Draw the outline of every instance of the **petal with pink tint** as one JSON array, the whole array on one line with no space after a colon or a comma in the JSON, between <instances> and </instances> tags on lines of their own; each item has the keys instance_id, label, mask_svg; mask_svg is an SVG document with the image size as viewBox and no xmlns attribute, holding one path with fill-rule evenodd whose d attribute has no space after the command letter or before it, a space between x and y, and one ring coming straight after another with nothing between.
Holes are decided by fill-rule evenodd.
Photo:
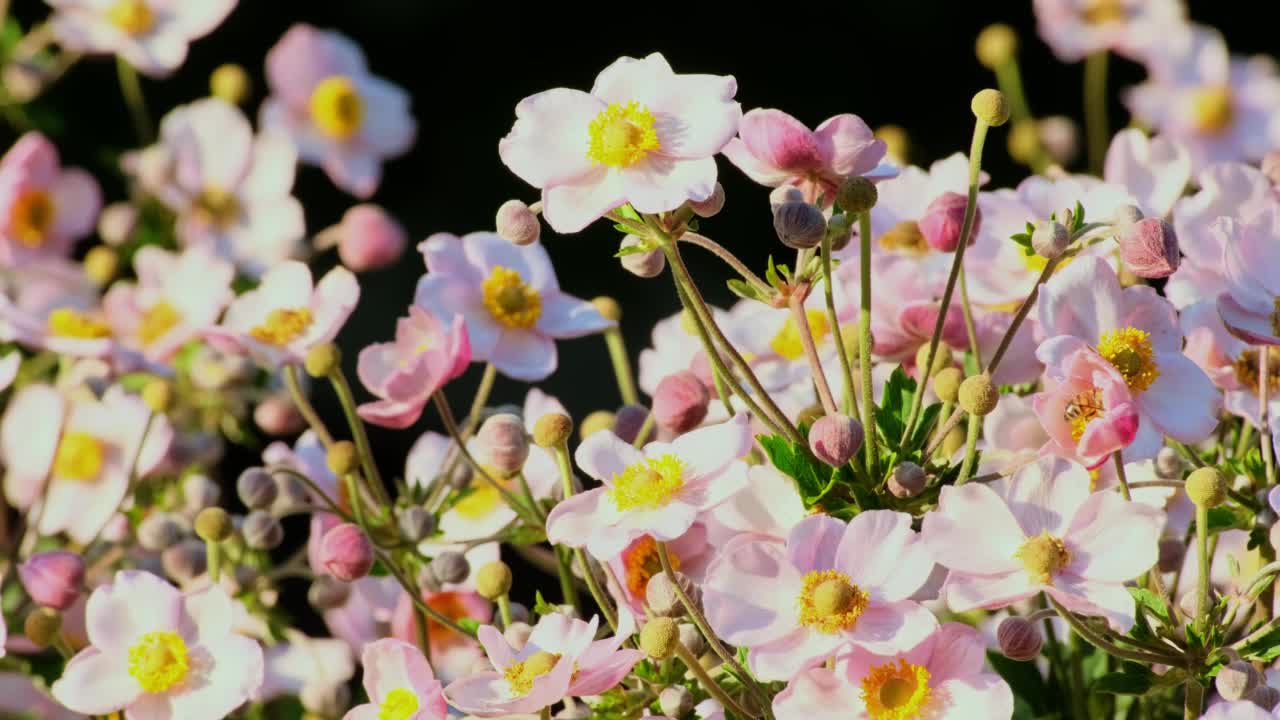
<instances>
[{"instance_id":1,"label":"petal with pink tint","mask_svg":"<svg viewBox=\"0 0 1280 720\"><path fill-rule=\"evenodd\" d=\"M822 152L811 130L792 116L782 111L773 109L754 109L742 116L738 129L740 139L753 157L765 165L796 175L821 168L824 163Z\"/></svg>"},{"instance_id":2,"label":"petal with pink tint","mask_svg":"<svg viewBox=\"0 0 1280 720\"><path fill-rule=\"evenodd\" d=\"M985 484L973 483L959 487L943 486L937 511L925 515L921 537L939 564L953 570L981 575L1001 574L1020 569L1020 564L1012 557L1026 540L1026 535L1001 497Z\"/></svg>"},{"instance_id":3,"label":"petal with pink tint","mask_svg":"<svg viewBox=\"0 0 1280 720\"><path fill-rule=\"evenodd\" d=\"M944 589L947 605L953 612L966 612L977 608L997 609L1034 596L1040 592L1040 587L1032 582L1020 567L1018 570L998 575L966 575L954 572L948 576Z\"/></svg>"},{"instance_id":4,"label":"petal with pink tint","mask_svg":"<svg viewBox=\"0 0 1280 720\"><path fill-rule=\"evenodd\" d=\"M850 114L841 114L828 119L816 128L813 134L814 141L826 165L835 175L842 176L865 175L875 170L887 151L886 142L875 138L871 130L860 117Z\"/></svg>"},{"instance_id":5,"label":"petal with pink tint","mask_svg":"<svg viewBox=\"0 0 1280 720\"><path fill-rule=\"evenodd\" d=\"M536 327L539 332L555 338L575 338L600 332L616 324L603 317L591 303L559 292L544 294L542 298L541 312Z\"/></svg>"},{"instance_id":6,"label":"petal with pink tint","mask_svg":"<svg viewBox=\"0 0 1280 720\"><path fill-rule=\"evenodd\" d=\"M774 697L772 708L776 720L844 720L851 716L860 717L857 713L864 709L861 688L838 673L824 667L813 667L795 675L784 690Z\"/></svg>"},{"instance_id":7,"label":"petal with pink tint","mask_svg":"<svg viewBox=\"0 0 1280 720\"><path fill-rule=\"evenodd\" d=\"M694 159L675 159L651 155L629 167L625 173L616 173L626 198L637 211L643 213L658 213L676 209L690 199L699 201L708 199L716 189L717 167L713 156Z\"/></svg>"},{"instance_id":8,"label":"petal with pink tint","mask_svg":"<svg viewBox=\"0 0 1280 720\"><path fill-rule=\"evenodd\" d=\"M572 180L543 189L543 214L549 225L557 232L563 234L578 232L607 213L628 201L628 191L620 174L599 166Z\"/></svg>"},{"instance_id":9,"label":"petal with pink tint","mask_svg":"<svg viewBox=\"0 0 1280 720\"><path fill-rule=\"evenodd\" d=\"M911 515L889 511L873 510L861 513L850 521L838 548L834 563L835 567L849 575L852 583L868 591L873 600L897 601L909 597L925 583L932 571L934 563L931 553L913 529Z\"/></svg>"},{"instance_id":10,"label":"petal with pink tint","mask_svg":"<svg viewBox=\"0 0 1280 720\"><path fill-rule=\"evenodd\" d=\"M790 532L787 539L787 561L801 573L826 570L837 567L838 552L844 547L843 541L850 526L838 519L824 514L815 514L798 523Z\"/></svg>"},{"instance_id":11,"label":"petal with pink tint","mask_svg":"<svg viewBox=\"0 0 1280 720\"><path fill-rule=\"evenodd\" d=\"M1116 134L1107 150L1104 175L1107 181L1123 185L1135 196L1142 211L1146 216L1165 217L1183 193L1191 178L1192 166L1190 154L1180 143L1165 137L1148 138L1139 128L1128 128Z\"/></svg>"},{"instance_id":12,"label":"petal with pink tint","mask_svg":"<svg viewBox=\"0 0 1280 720\"><path fill-rule=\"evenodd\" d=\"M1086 256L1077 259L1059 270L1046 282L1035 307L1046 336L1070 335L1095 343L1103 330L1117 328L1125 306L1123 295L1115 272L1101 258Z\"/></svg>"},{"instance_id":13,"label":"petal with pink tint","mask_svg":"<svg viewBox=\"0 0 1280 720\"><path fill-rule=\"evenodd\" d=\"M606 103L588 93L565 88L557 88L526 97L516 107L516 122L511 131L499 144L499 154L504 164L523 180L538 188L563 184L581 178L592 170L593 166L587 155L589 126L594 118L605 109Z\"/></svg>"},{"instance_id":14,"label":"petal with pink tint","mask_svg":"<svg viewBox=\"0 0 1280 720\"><path fill-rule=\"evenodd\" d=\"M801 627L780 639L751 647L748 656L749 669L760 679L767 681L786 681L805 668L836 653L847 641L843 635L814 632Z\"/></svg>"},{"instance_id":15,"label":"petal with pink tint","mask_svg":"<svg viewBox=\"0 0 1280 720\"><path fill-rule=\"evenodd\" d=\"M118 657L125 657L136 639L147 632L169 630L178 626L182 615L183 599L178 590L154 575L140 571L124 570L116 573L111 583L97 588L90 596L86 609L86 627L91 644L106 653Z\"/></svg>"},{"instance_id":16,"label":"petal with pink tint","mask_svg":"<svg viewBox=\"0 0 1280 720\"><path fill-rule=\"evenodd\" d=\"M1159 511L1147 505L1127 502L1115 492L1097 492L1092 495L1075 515L1065 537L1072 554L1070 563L1063 571L1091 580L1120 583L1129 581L1152 567L1158 557L1157 542L1162 530L1163 520ZM1115 552L1116 548L1126 548L1124 553Z\"/></svg>"},{"instance_id":17,"label":"petal with pink tint","mask_svg":"<svg viewBox=\"0 0 1280 720\"><path fill-rule=\"evenodd\" d=\"M120 657L105 653L94 647L84 649L69 661L60 677L51 688L54 698L71 710L88 715L104 715L120 710L129 705L143 693L136 680L127 672L127 664L122 662Z\"/></svg>"},{"instance_id":18,"label":"petal with pink tint","mask_svg":"<svg viewBox=\"0 0 1280 720\"><path fill-rule=\"evenodd\" d=\"M744 456L750 451L753 438L749 417L742 412L725 422L697 429L679 437L671 444L671 451L683 461L686 471L685 482L692 482L697 479L711 476L722 471L734 461Z\"/></svg>"},{"instance_id":19,"label":"petal with pink tint","mask_svg":"<svg viewBox=\"0 0 1280 720\"><path fill-rule=\"evenodd\" d=\"M58 209L52 234L61 239L79 239L93 231L102 205L102 197L100 188L96 180L87 172L77 168L71 168L62 172L50 189L54 206Z\"/></svg>"},{"instance_id":20,"label":"petal with pink tint","mask_svg":"<svg viewBox=\"0 0 1280 720\"><path fill-rule=\"evenodd\" d=\"M1222 394L1201 368L1181 352L1160 354L1157 359L1160 374L1155 381L1139 398L1140 407L1147 419L1153 420L1163 433L1183 443L1197 443L1208 438L1217 426L1223 399Z\"/></svg>"},{"instance_id":21,"label":"petal with pink tint","mask_svg":"<svg viewBox=\"0 0 1280 720\"><path fill-rule=\"evenodd\" d=\"M1052 586L1046 587L1044 590L1071 612L1092 616L1099 616L1105 618L1110 626L1120 632L1127 633L1135 621L1135 601L1125 587L1118 583L1096 582L1062 574L1055 578Z\"/></svg>"},{"instance_id":22,"label":"petal with pink tint","mask_svg":"<svg viewBox=\"0 0 1280 720\"><path fill-rule=\"evenodd\" d=\"M888 654L905 651L921 642L937 628L937 620L927 608L913 601L899 601L885 604L872 603L859 617L855 626L847 635L853 643L875 654Z\"/></svg>"},{"instance_id":23,"label":"petal with pink tint","mask_svg":"<svg viewBox=\"0 0 1280 720\"><path fill-rule=\"evenodd\" d=\"M985 666L986 654L986 644L981 634L974 628L962 623L950 622L941 625L931 638L931 651L927 663L931 676L931 681L942 682L952 678L960 678L980 674Z\"/></svg>"},{"instance_id":24,"label":"petal with pink tint","mask_svg":"<svg viewBox=\"0 0 1280 720\"><path fill-rule=\"evenodd\" d=\"M786 559L785 548L781 543L757 540L743 536L726 545L708 569L703 587L704 604L708 620L715 632L731 644L748 647L753 647L782 638L796 628L795 605L800 587L800 574Z\"/></svg>"},{"instance_id":25,"label":"petal with pink tint","mask_svg":"<svg viewBox=\"0 0 1280 720\"><path fill-rule=\"evenodd\" d=\"M548 517L546 526L548 539L553 543L566 544L572 547L581 547L587 544L600 527L600 517L605 511L604 506L612 503L606 498L606 488L595 488L568 498L555 506Z\"/></svg>"}]
</instances>

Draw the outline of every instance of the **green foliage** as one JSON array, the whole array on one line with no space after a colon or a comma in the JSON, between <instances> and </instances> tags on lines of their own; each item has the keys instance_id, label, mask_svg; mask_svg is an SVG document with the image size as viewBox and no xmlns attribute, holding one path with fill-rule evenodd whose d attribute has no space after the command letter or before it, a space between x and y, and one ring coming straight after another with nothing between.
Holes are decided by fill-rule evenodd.
<instances>
[{"instance_id":1,"label":"green foliage","mask_svg":"<svg viewBox=\"0 0 1280 720\"><path fill-rule=\"evenodd\" d=\"M1091 692L1119 695L1130 695L1141 696L1146 694L1157 687L1156 676L1150 669L1144 666L1125 662L1122 671L1106 673L1095 679L1090 686Z\"/></svg>"},{"instance_id":2,"label":"green foliage","mask_svg":"<svg viewBox=\"0 0 1280 720\"><path fill-rule=\"evenodd\" d=\"M807 448L793 443L781 435L758 436L758 440L764 449L774 467L794 480L806 508L810 508L821 500L832 488L843 471L848 472L847 468L835 469L814 458Z\"/></svg>"}]
</instances>

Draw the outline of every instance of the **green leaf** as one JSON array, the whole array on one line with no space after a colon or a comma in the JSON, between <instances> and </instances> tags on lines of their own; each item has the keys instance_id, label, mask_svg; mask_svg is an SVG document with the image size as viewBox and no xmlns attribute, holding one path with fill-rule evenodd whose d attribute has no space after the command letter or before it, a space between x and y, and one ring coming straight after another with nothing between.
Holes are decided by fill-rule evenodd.
<instances>
[{"instance_id":1,"label":"green leaf","mask_svg":"<svg viewBox=\"0 0 1280 720\"><path fill-rule=\"evenodd\" d=\"M741 279L734 278L727 280L727 285L730 291L743 299L767 302L761 291L756 286Z\"/></svg>"},{"instance_id":2,"label":"green leaf","mask_svg":"<svg viewBox=\"0 0 1280 720\"><path fill-rule=\"evenodd\" d=\"M1136 602L1139 608L1145 610L1166 624L1172 621L1168 606L1162 598L1148 590L1142 588L1128 587L1127 589Z\"/></svg>"},{"instance_id":3,"label":"green leaf","mask_svg":"<svg viewBox=\"0 0 1280 720\"><path fill-rule=\"evenodd\" d=\"M876 423L880 430L891 443L896 443L904 431L906 419L916 391L916 382L906 374L902 367L897 366L886 383L881 404L875 409Z\"/></svg>"},{"instance_id":4,"label":"green leaf","mask_svg":"<svg viewBox=\"0 0 1280 720\"><path fill-rule=\"evenodd\" d=\"M908 452L923 448L931 434L937 421L942 408L941 403L934 403L925 408L922 413L918 424L909 440L908 447L903 448L904 452Z\"/></svg>"},{"instance_id":5,"label":"green leaf","mask_svg":"<svg viewBox=\"0 0 1280 720\"><path fill-rule=\"evenodd\" d=\"M1097 693L1106 693L1120 695L1144 695L1153 689L1156 685L1155 675L1152 671L1142 666L1126 663L1123 671L1105 674L1095 680L1090 687L1091 691Z\"/></svg>"},{"instance_id":6,"label":"green leaf","mask_svg":"<svg viewBox=\"0 0 1280 720\"><path fill-rule=\"evenodd\" d=\"M542 543L546 541L546 536L544 528L529 526L525 525L517 528L507 535L507 541L514 546L524 546Z\"/></svg>"},{"instance_id":7,"label":"green leaf","mask_svg":"<svg viewBox=\"0 0 1280 720\"><path fill-rule=\"evenodd\" d=\"M1249 530L1253 525L1253 514L1245 510L1224 505L1208 510L1209 518L1208 529L1211 534L1232 529Z\"/></svg>"},{"instance_id":8,"label":"green leaf","mask_svg":"<svg viewBox=\"0 0 1280 720\"><path fill-rule=\"evenodd\" d=\"M470 617L459 618L456 622L459 626L471 633L476 632L480 626L480 622Z\"/></svg>"},{"instance_id":9,"label":"green leaf","mask_svg":"<svg viewBox=\"0 0 1280 720\"><path fill-rule=\"evenodd\" d=\"M619 258L631 255L647 253L652 250L644 245L639 244L622 247L615 253L614 257Z\"/></svg>"},{"instance_id":10,"label":"green leaf","mask_svg":"<svg viewBox=\"0 0 1280 720\"><path fill-rule=\"evenodd\" d=\"M535 591L535 604L533 608L534 613L541 617L559 611L554 605L547 603L539 591Z\"/></svg>"},{"instance_id":11,"label":"green leaf","mask_svg":"<svg viewBox=\"0 0 1280 720\"><path fill-rule=\"evenodd\" d=\"M807 448L801 448L780 435L759 436L758 440L775 468L795 481L799 492L806 508L810 508L831 489L837 476L833 469L817 460L809 453Z\"/></svg>"},{"instance_id":12,"label":"green leaf","mask_svg":"<svg viewBox=\"0 0 1280 720\"><path fill-rule=\"evenodd\" d=\"M626 218L637 222L643 224L643 219L628 202L619 207L617 211Z\"/></svg>"},{"instance_id":13,"label":"green leaf","mask_svg":"<svg viewBox=\"0 0 1280 720\"><path fill-rule=\"evenodd\" d=\"M1069 229L1073 235L1081 229L1085 223L1085 211L1081 202L1077 200L1073 213L1073 226Z\"/></svg>"},{"instance_id":14,"label":"green leaf","mask_svg":"<svg viewBox=\"0 0 1280 720\"><path fill-rule=\"evenodd\" d=\"M1030 706L1036 718L1049 709L1050 694L1044 680L1034 662L1021 662L1012 660L995 651L989 651L987 655L989 662L996 671L1009 685L1015 697L1025 700Z\"/></svg>"},{"instance_id":15,"label":"green leaf","mask_svg":"<svg viewBox=\"0 0 1280 720\"><path fill-rule=\"evenodd\" d=\"M767 258L767 266L765 272L765 278L771 287L780 288L782 283L771 255Z\"/></svg>"}]
</instances>

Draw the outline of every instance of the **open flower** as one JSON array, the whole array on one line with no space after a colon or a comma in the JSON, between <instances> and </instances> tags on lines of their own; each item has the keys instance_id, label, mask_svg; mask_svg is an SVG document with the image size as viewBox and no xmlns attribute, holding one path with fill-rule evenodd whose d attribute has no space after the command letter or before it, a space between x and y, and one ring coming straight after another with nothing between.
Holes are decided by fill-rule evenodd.
<instances>
[{"instance_id":1,"label":"open flower","mask_svg":"<svg viewBox=\"0 0 1280 720\"><path fill-rule=\"evenodd\" d=\"M155 77L167 77L185 61L189 43L209 33L223 21L236 5L236 0L189 0L182 2L159 0L47 0L56 9L50 24L55 37L65 49L75 52L97 54L116 54L144 74Z\"/></svg>"},{"instance_id":2,"label":"open flower","mask_svg":"<svg viewBox=\"0 0 1280 720\"><path fill-rule=\"evenodd\" d=\"M1132 194L1145 216L1160 218L1167 216L1191 179L1191 159L1187 150L1178 142L1162 136L1149 138L1139 128L1128 128L1116 134L1112 140L1106 155L1104 177L1107 182L1122 186Z\"/></svg>"},{"instance_id":3,"label":"open flower","mask_svg":"<svg viewBox=\"0 0 1280 720\"><path fill-rule=\"evenodd\" d=\"M706 201L714 192L717 174L714 155L722 150L737 131L742 109L733 99L737 88L734 77L676 74L659 52L640 59L621 57L598 75L590 93L559 87L524 98L516 107L517 120L510 133L498 144L502 161L520 178L541 190L545 218L558 233L575 233L606 213L628 202L640 213L658 213L676 209L687 201Z\"/></svg>"},{"instance_id":4,"label":"open flower","mask_svg":"<svg viewBox=\"0 0 1280 720\"><path fill-rule=\"evenodd\" d=\"M120 711L137 720L160 720L177 717L187 720L213 720L223 717L247 700L263 681L264 667L263 652L258 643L233 632L233 601L219 585L185 595L151 573L127 570L116 573L113 582L99 587L92 594L87 605L87 627L90 646L73 657L52 689L55 698L70 709L87 714L104 715Z\"/></svg>"},{"instance_id":5,"label":"open flower","mask_svg":"<svg viewBox=\"0 0 1280 720\"><path fill-rule=\"evenodd\" d=\"M1075 460L1091 469L1107 461L1111 454L1128 447L1137 435L1140 419L1136 405L1122 375L1115 367L1091 349L1081 347L1046 369L1053 383L1051 388L1032 397L1032 407L1049 439L1045 447L1050 452L1061 457Z\"/></svg>"},{"instance_id":6,"label":"open flower","mask_svg":"<svg viewBox=\"0 0 1280 720\"><path fill-rule=\"evenodd\" d=\"M829 118L812 131L794 117L780 110L759 108L742 115L737 135L723 147L723 154L754 181L770 187L789 185L800 188L807 202L816 203L821 195L826 206L830 206L842 181L849 176L865 176L875 180L892 177L896 174L896 167L882 162L886 151L885 142L875 138L866 123L856 115L844 114Z\"/></svg>"},{"instance_id":7,"label":"open flower","mask_svg":"<svg viewBox=\"0 0 1280 720\"><path fill-rule=\"evenodd\" d=\"M345 641L332 638L311 638L295 630L285 630L283 641L266 648L264 683L254 694L254 699L266 701L283 696L291 695L301 697L305 706L320 710L314 704L324 704L344 689L356 671L352 650ZM343 708L322 708L335 714Z\"/></svg>"},{"instance_id":8,"label":"open flower","mask_svg":"<svg viewBox=\"0 0 1280 720\"><path fill-rule=\"evenodd\" d=\"M625 604L635 613L643 616L649 579L663 573L655 539L646 535L633 541L617 555L608 559L607 563L617 583L609 582L609 589L621 604ZM694 523L686 533L668 543L668 553L673 569L679 571L695 583L701 583L707 565L714 554L708 542L708 528L702 523Z\"/></svg>"},{"instance_id":9,"label":"open flower","mask_svg":"<svg viewBox=\"0 0 1280 720\"><path fill-rule=\"evenodd\" d=\"M1035 0L1034 5L1039 33L1059 59L1069 62L1078 61L1093 53L1110 50L1135 60L1142 60L1148 56L1155 45L1185 24L1185 10L1179 0Z\"/></svg>"},{"instance_id":10,"label":"open flower","mask_svg":"<svg viewBox=\"0 0 1280 720\"><path fill-rule=\"evenodd\" d=\"M988 484L978 483L943 488L937 511L926 514L921 535L938 563L950 571L944 589L948 606L957 613L979 608L997 609L1044 592L1072 612L1103 617L1116 629L1126 632L1134 621L1135 604L1123 584L1150 568L1157 561L1157 544L1161 531L1161 513L1150 505L1126 501L1113 490L1090 493L1090 475L1080 466L1058 458L1045 457L1013 474Z\"/></svg>"},{"instance_id":11,"label":"open flower","mask_svg":"<svg viewBox=\"0 0 1280 720\"><path fill-rule=\"evenodd\" d=\"M209 339L221 348L233 352L247 353L260 363L268 367L302 363L311 348L334 339L352 312L358 300L360 289L353 274L341 266L333 268L314 287L310 269L302 262L288 261L275 267L266 274L257 288L241 295L230 304L221 325L208 330Z\"/></svg>"},{"instance_id":12,"label":"open flower","mask_svg":"<svg viewBox=\"0 0 1280 720\"><path fill-rule=\"evenodd\" d=\"M740 413L727 422L694 430L670 442L651 442L640 451L608 431L600 431L587 438L575 452L575 461L584 472L605 484L567 499L554 507L547 521L547 536L552 543L586 548L598 559L605 560L620 552L632 541L646 534L661 542L674 541L690 529L700 513L719 505L747 484L747 467L740 459L751 449L752 436L748 416Z\"/></svg>"},{"instance_id":13,"label":"open flower","mask_svg":"<svg viewBox=\"0 0 1280 720\"><path fill-rule=\"evenodd\" d=\"M370 345L359 352L358 371L361 382L380 400L360 405L358 411L362 418L373 424L393 428L404 428L416 422L427 402L445 383L464 372L471 359L470 342L463 316L455 315L447 331L441 321L417 306L410 306L408 316L397 320L396 338L393 342Z\"/></svg>"},{"instance_id":14,"label":"open flower","mask_svg":"<svg viewBox=\"0 0 1280 720\"><path fill-rule=\"evenodd\" d=\"M571 338L599 332L612 325L589 303L561 291L547 252L539 242L517 247L494 233L478 232L459 237L443 233L433 235L420 245L428 272L418 283L414 304L440 316L460 315L465 318L472 351L472 360L492 363L500 372L519 380L534 382L547 378L557 367L556 339Z\"/></svg>"},{"instance_id":15,"label":"open flower","mask_svg":"<svg viewBox=\"0 0 1280 720\"><path fill-rule=\"evenodd\" d=\"M1007 720L1013 715L1014 701L1012 690L1004 680L984 667L986 648L979 631L965 625L953 622L943 624L913 647L890 655L876 655L859 648L837 659L833 668L812 668L799 673L773 701L776 720L884 720L903 718L929 718L933 720Z\"/></svg>"},{"instance_id":16,"label":"open flower","mask_svg":"<svg viewBox=\"0 0 1280 720\"><path fill-rule=\"evenodd\" d=\"M354 707L344 716L344 720L444 720L449 713L440 682L435 677L431 667L419 649L408 643L394 639L384 639L369 644L363 651L361 663L364 669L362 683L371 702Z\"/></svg>"},{"instance_id":17,"label":"open flower","mask_svg":"<svg viewBox=\"0 0 1280 720\"><path fill-rule=\"evenodd\" d=\"M1239 221L1231 217L1222 217L1215 224L1215 231L1221 234L1227 286L1217 299L1218 309L1225 327L1248 344L1280 345L1280 278L1273 271L1280 256L1280 206L1267 208L1251 221Z\"/></svg>"},{"instance_id":18,"label":"open flower","mask_svg":"<svg viewBox=\"0 0 1280 720\"><path fill-rule=\"evenodd\" d=\"M66 256L75 242L92 231L102 202L99 186L92 176L81 168L61 168L57 149L44 135L33 131L23 135L0 160L0 266L17 266L34 257L51 255Z\"/></svg>"},{"instance_id":19,"label":"open flower","mask_svg":"<svg viewBox=\"0 0 1280 720\"><path fill-rule=\"evenodd\" d=\"M878 654L901 652L918 644L938 626L928 609L909 599L929 578L935 562L912 528L909 514L875 510L857 515L848 524L826 515L814 515L795 525L785 543L744 535L730 542L708 569L702 592L707 618L715 632L731 644L749 648L748 663L761 680L787 680L816 660L859 647Z\"/></svg>"},{"instance_id":20,"label":"open flower","mask_svg":"<svg viewBox=\"0 0 1280 720\"><path fill-rule=\"evenodd\" d=\"M346 36L301 23L293 25L268 53L266 61L267 79L272 95L262 104L261 126L283 129L293 140L303 161L321 166L337 186L363 199L371 196L380 184L383 160L403 154L412 145L418 128L410 112L410 97L403 89L369 72L362 50Z\"/></svg>"}]
</instances>

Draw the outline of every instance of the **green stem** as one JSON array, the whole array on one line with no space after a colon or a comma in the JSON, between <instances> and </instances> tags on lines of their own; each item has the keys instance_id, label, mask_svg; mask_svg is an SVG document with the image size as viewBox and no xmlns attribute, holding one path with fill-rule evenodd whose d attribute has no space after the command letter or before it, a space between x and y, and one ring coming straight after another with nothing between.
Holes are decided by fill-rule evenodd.
<instances>
[{"instance_id":1,"label":"green stem","mask_svg":"<svg viewBox=\"0 0 1280 720\"><path fill-rule=\"evenodd\" d=\"M1195 517L1196 523L1196 538L1199 574L1197 588L1196 621L1196 627L1201 630L1207 626L1210 608L1210 578L1211 574L1208 532L1208 507L1201 505L1196 505Z\"/></svg>"},{"instance_id":2,"label":"green stem","mask_svg":"<svg viewBox=\"0 0 1280 720\"><path fill-rule=\"evenodd\" d=\"M1259 383L1258 387L1259 405L1259 429L1261 452L1264 462L1266 483L1273 486L1276 482L1276 465L1272 437L1268 422L1269 408L1269 389L1270 383L1269 366L1270 346L1261 346L1259 353Z\"/></svg>"},{"instance_id":3,"label":"green stem","mask_svg":"<svg viewBox=\"0 0 1280 720\"><path fill-rule=\"evenodd\" d=\"M955 483L957 487L966 483L972 474L976 462L977 450L977 443L982 426L982 417L971 413L968 418L966 443L964 458L960 472Z\"/></svg>"},{"instance_id":4,"label":"green stem","mask_svg":"<svg viewBox=\"0 0 1280 720\"><path fill-rule=\"evenodd\" d=\"M619 328L615 325L604 331L604 336L613 369L623 403L627 405L638 405L638 396L623 336Z\"/></svg>"},{"instance_id":5,"label":"green stem","mask_svg":"<svg viewBox=\"0 0 1280 720\"><path fill-rule=\"evenodd\" d=\"M1116 657L1140 663L1174 665L1180 663L1182 659L1169 656L1121 648L1091 629L1049 595L1045 594L1046 599L1054 609L1080 637L1101 650Z\"/></svg>"},{"instance_id":6,"label":"green stem","mask_svg":"<svg viewBox=\"0 0 1280 720\"><path fill-rule=\"evenodd\" d=\"M874 483L878 475L878 432L874 416L875 405L873 399L871 351L872 347L871 324L871 233L870 210L859 214L860 258L859 367L861 383L861 408L865 447L865 464L868 475ZM917 396L925 394L921 391Z\"/></svg>"},{"instance_id":7,"label":"green stem","mask_svg":"<svg viewBox=\"0 0 1280 720\"><path fill-rule=\"evenodd\" d=\"M824 297L829 325L833 333L842 374L843 386L844 411L855 417L861 417L848 351L843 338L834 300L833 280L831 264L831 237L825 233L821 245L821 254L824 290Z\"/></svg>"},{"instance_id":8,"label":"green stem","mask_svg":"<svg viewBox=\"0 0 1280 720\"><path fill-rule=\"evenodd\" d=\"M589 591L611 628L616 632L617 626L617 618L607 596L599 586L587 556L580 547L573 550L577 558ZM566 440L554 448L554 454L561 477L564 498L567 500L575 494L571 464ZM560 567L562 589L572 586L572 577L567 564L567 560L562 559ZM578 607L576 591L567 591L572 593L574 605Z\"/></svg>"},{"instance_id":9,"label":"green stem","mask_svg":"<svg viewBox=\"0 0 1280 720\"><path fill-rule=\"evenodd\" d=\"M983 371L983 365L973 312L967 289L967 275L962 266L959 276L959 288L961 301L962 313L971 350L979 373ZM926 376L922 371L922 377Z\"/></svg>"},{"instance_id":10,"label":"green stem","mask_svg":"<svg viewBox=\"0 0 1280 720\"><path fill-rule=\"evenodd\" d=\"M607 594L600 585L591 566L589 558L582 548L576 548L575 553L589 591L611 629L617 634L617 618Z\"/></svg>"},{"instance_id":11,"label":"green stem","mask_svg":"<svg viewBox=\"0 0 1280 720\"><path fill-rule=\"evenodd\" d=\"M1118 484L1123 498L1127 501L1131 501L1132 497L1124 466L1124 462L1120 451L1113 452L1113 458L1118 480Z\"/></svg>"},{"instance_id":12,"label":"green stem","mask_svg":"<svg viewBox=\"0 0 1280 720\"><path fill-rule=\"evenodd\" d=\"M1091 172L1097 176L1102 174L1109 137L1109 124L1107 98L1108 51L1104 49L1091 54L1086 58L1084 72L1084 100L1089 162Z\"/></svg>"},{"instance_id":13,"label":"green stem","mask_svg":"<svg viewBox=\"0 0 1280 720\"><path fill-rule=\"evenodd\" d=\"M301 386L297 366L291 364L284 367L284 378L286 386L296 406L310 428L318 437L326 449L333 445L334 439L307 398Z\"/></svg>"},{"instance_id":14,"label":"green stem","mask_svg":"<svg viewBox=\"0 0 1280 720\"><path fill-rule=\"evenodd\" d=\"M1010 345L1017 331L1025 320L1038 297L1038 292L1041 286L1045 283L1064 256L1060 256L1048 261L1030 292L1020 305L1009 327L1004 334L988 368L988 372L994 374Z\"/></svg>"},{"instance_id":15,"label":"green stem","mask_svg":"<svg viewBox=\"0 0 1280 720\"><path fill-rule=\"evenodd\" d=\"M646 416L633 441L632 446L638 449L643 448L652 432L656 422L655 417L651 411Z\"/></svg>"},{"instance_id":16,"label":"green stem","mask_svg":"<svg viewBox=\"0 0 1280 720\"><path fill-rule=\"evenodd\" d=\"M430 619L466 637L475 638L475 633L467 629L451 619L432 608L422 601L420 591L403 573L392 561L389 555L375 546L375 553L378 558L406 592L416 609L423 613Z\"/></svg>"},{"instance_id":17,"label":"green stem","mask_svg":"<svg viewBox=\"0 0 1280 720\"><path fill-rule=\"evenodd\" d=\"M148 145L154 140L154 134L137 71L122 57L117 57L117 72L120 86L136 132L139 140L144 145Z\"/></svg>"},{"instance_id":18,"label":"green stem","mask_svg":"<svg viewBox=\"0 0 1280 720\"><path fill-rule=\"evenodd\" d=\"M338 397L354 439L366 480L375 498L386 509L391 508L391 502L372 453L365 426L357 411L353 394L344 372L339 366L330 374L329 379Z\"/></svg>"},{"instance_id":19,"label":"green stem","mask_svg":"<svg viewBox=\"0 0 1280 720\"><path fill-rule=\"evenodd\" d=\"M498 597L497 602L502 625L504 630L510 627L512 623L512 619L509 595L505 594Z\"/></svg>"},{"instance_id":20,"label":"green stem","mask_svg":"<svg viewBox=\"0 0 1280 720\"><path fill-rule=\"evenodd\" d=\"M1184 720L1196 720L1201 717L1201 712L1203 708L1204 696L1204 688L1194 679L1188 679L1185 684L1185 693Z\"/></svg>"},{"instance_id":21,"label":"green stem","mask_svg":"<svg viewBox=\"0 0 1280 720\"><path fill-rule=\"evenodd\" d=\"M676 649L677 655L708 693L720 703L723 707L739 717L748 718L758 717L758 715L747 711L710 676L700 662L684 644L677 640Z\"/></svg>"},{"instance_id":22,"label":"green stem","mask_svg":"<svg viewBox=\"0 0 1280 720\"><path fill-rule=\"evenodd\" d=\"M426 615L421 609L414 607L415 618L417 626L416 631L417 639L425 657L429 664L431 661L431 655L428 619Z\"/></svg>"},{"instance_id":23,"label":"green stem","mask_svg":"<svg viewBox=\"0 0 1280 720\"><path fill-rule=\"evenodd\" d=\"M800 337L803 350L807 358L820 401L825 413L833 416L839 413L827 379L823 370L805 308L802 299L799 294L794 293L789 297L788 306Z\"/></svg>"},{"instance_id":24,"label":"green stem","mask_svg":"<svg viewBox=\"0 0 1280 720\"><path fill-rule=\"evenodd\" d=\"M468 451L460 434L444 393L435 393L433 398L447 432L457 447L461 457L480 477L498 492L505 502L527 522L537 527L540 522L535 512L493 477Z\"/></svg>"},{"instance_id":25,"label":"green stem","mask_svg":"<svg viewBox=\"0 0 1280 720\"><path fill-rule=\"evenodd\" d=\"M773 291L770 286L729 251L718 243L702 235L692 232L685 232L679 237L679 241L694 244L707 250L716 255L737 272L746 281L765 294L769 294Z\"/></svg>"}]
</instances>

